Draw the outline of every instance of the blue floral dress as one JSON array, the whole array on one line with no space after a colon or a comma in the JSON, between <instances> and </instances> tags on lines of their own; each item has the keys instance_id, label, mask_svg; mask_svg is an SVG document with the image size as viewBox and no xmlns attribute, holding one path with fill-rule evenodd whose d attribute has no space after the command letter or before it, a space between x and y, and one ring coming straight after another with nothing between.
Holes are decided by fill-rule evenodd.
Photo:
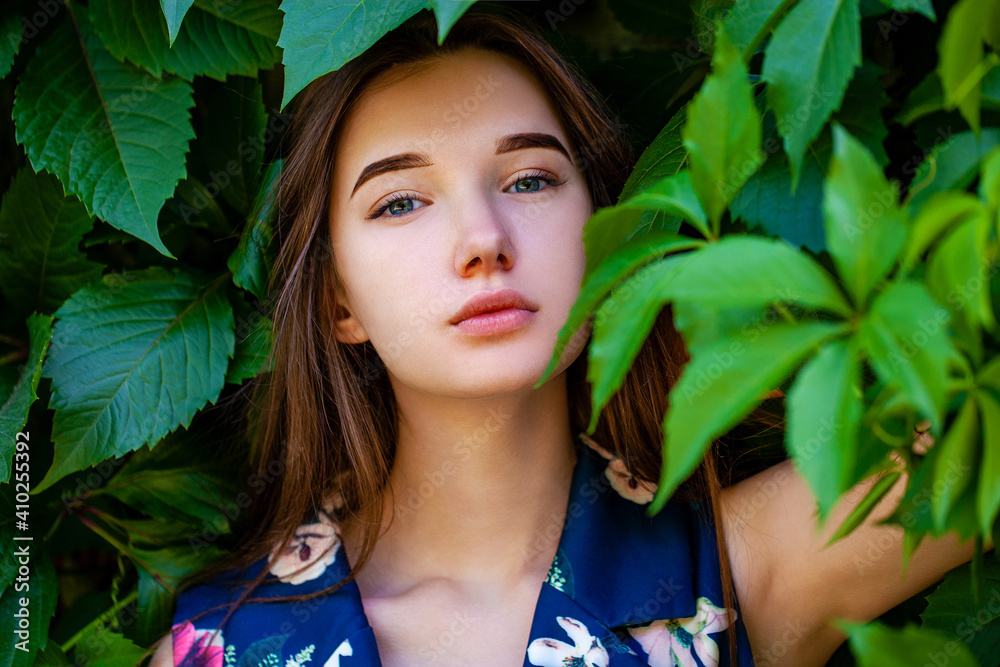
<instances>
[{"instance_id":1,"label":"blue floral dress","mask_svg":"<svg viewBox=\"0 0 1000 667\"><path fill-rule=\"evenodd\" d=\"M723 609L718 554L714 529L697 503L669 502L654 518L645 512L656 488L632 478L621 462L581 432L577 440L577 457L565 522L554 561L538 597L523 663L526 667L712 667L730 665L725 630L731 626L741 667L753 666L749 642L738 608ZM355 581L334 592L306 601L243 604L218 631L214 631L226 608L199 615L204 610L236 600L241 590L224 584L237 578L236 572L183 591L177 601L173 629L174 667L344 667L381 665L375 637L366 617ZM285 553L273 553L249 568L240 578L252 578L265 566L271 571L251 597L277 597L319 591L341 580L350 571L335 522L325 510L300 527Z\"/></svg>"}]
</instances>

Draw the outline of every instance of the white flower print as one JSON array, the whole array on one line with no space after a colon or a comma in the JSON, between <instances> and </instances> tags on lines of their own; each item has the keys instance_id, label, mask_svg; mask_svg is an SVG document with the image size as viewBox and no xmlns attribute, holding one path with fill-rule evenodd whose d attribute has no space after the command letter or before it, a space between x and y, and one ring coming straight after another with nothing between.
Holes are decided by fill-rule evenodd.
<instances>
[{"instance_id":1,"label":"white flower print","mask_svg":"<svg viewBox=\"0 0 1000 667\"><path fill-rule=\"evenodd\" d=\"M277 548L272 550L269 571L283 582L297 585L317 578L335 561L340 542L337 527L324 520L320 523L303 524L296 529L295 535L287 547L279 554ZM302 571L296 571L304 567Z\"/></svg>"},{"instance_id":2,"label":"white flower print","mask_svg":"<svg viewBox=\"0 0 1000 667\"><path fill-rule=\"evenodd\" d=\"M572 646L559 640L548 638L539 638L532 641L527 650L528 659L532 665L543 667L607 667L609 663L609 654L599 639L591 635L586 626L578 620L568 617L560 616L555 619L574 643Z\"/></svg>"},{"instance_id":3,"label":"white flower print","mask_svg":"<svg viewBox=\"0 0 1000 667\"><path fill-rule=\"evenodd\" d=\"M345 639L328 659L325 663L323 667L340 667L340 657L352 656L353 650L348 640Z\"/></svg>"},{"instance_id":4,"label":"white flower print","mask_svg":"<svg viewBox=\"0 0 1000 667\"><path fill-rule=\"evenodd\" d=\"M694 617L659 620L648 625L629 629L630 634L637 640L649 657L648 664L652 667L696 667L695 654L706 667L717 667L719 660L719 649L717 643L707 635L723 631L736 620L736 611L715 607L707 597L700 597L697 601L697 612Z\"/></svg>"},{"instance_id":5,"label":"white flower print","mask_svg":"<svg viewBox=\"0 0 1000 667\"><path fill-rule=\"evenodd\" d=\"M657 489L657 485L637 479L629 471L621 458L615 456L584 433L579 433L580 439L609 462L605 470L605 475L613 489L622 497L638 504L647 504L652 501Z\"/></svg>"}]
</instances>

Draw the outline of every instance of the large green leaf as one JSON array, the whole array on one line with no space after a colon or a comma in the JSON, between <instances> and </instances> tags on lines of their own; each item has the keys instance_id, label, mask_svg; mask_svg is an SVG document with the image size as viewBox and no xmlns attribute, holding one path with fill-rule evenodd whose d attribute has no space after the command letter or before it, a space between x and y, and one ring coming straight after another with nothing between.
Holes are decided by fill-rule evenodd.
<instances>
[{"instance_id":1,"label":"large green leaf","mask_svg":"<svg viewBox=\"0 0 1000 667\"><path fill-rule=\"evenodd\" d=\"M119 60L127 60L148 70L158 77L166 70L190 81L197 75L206 75L221 81L229 74L256 76L258 70L273 67L280 59L280 51L276 45L281 26L281 15L273 0L242 0L236 3L196 0L186 15L174 42L170 37L163 13L147 0L94 0L89 5L90 15L96 31L107 50Z\"/></svg>"},{"instance_id":2,"label":"large green leaf","mask_svg":"<svg viewBox=\"0 0 1000 667\"><path fill-rule=\"evenodd\" d=\"M194 0L160 0L160 4L167 24L170 44L172 45L178 34L184 17L193 4Z\"/></svg>"},{"instance_id":3,"label":"large green leaf","mask_svg":"<svg viewBox=\"0 0 1000 667\"><path fill-rule=\"evenodd\" d=\"M767 83L768 104L776 114L779 130L785 140L785 149L790 159L794 190L801 174L804 155L811 141L816 138L833 111L839 107L856 67L861 64L861 50L859 0L801 0L778 26L766 51L762 74Z\"/></svg>"},{"instance_id":4,"label":"large green leaf","mask_svg":"<svg viewBox=\"0 0 1000 667\"><path fill-rule=\"evenodd\" d=\"M931 508L932 518L938 531L944 531L949 513L974 477L978 466L980 430L977 403L970 398L963 403L949 429L935 446L939 451L934 463L934 486L935 492L931 499Z\"/></svg>"},{"instance_id":5,"label":"large green leaf","mask_svg":"<svg viewBox=\"0 0 1000 667\"><path fill-rule=\"evenodd\" d=\"M827 246L836 264L844 284L858 306L863 308L869 294L886 276L895 263L905 243L907 232L904 214L898 206L896 184L886 180L870 153L839 124L833 126L834 152L824 190L823 204Z\"/></svg>"},{"instance_id":6,"label":"large green leaf","mask_svg":"<svg viewBox=\"0 0 1000 667\"><path fill-rule=\"evenodd\" d=\"M347 62L363 52L385 33L401 24L407 19L428 6L426 0L399 0L383 3L373 3L362 0L282 0L281 9L285 14L278 45L284 49L283 59L285 80L281 107L285 107L294 96L313 80L329 72L337 70Z\"/></svg>"},{"instance_id":7,"label":"large green leaf","mask_svg":"<svg viewBox=\"0 0 1000 667\"><path fill-rule=\"evenodd\" d=\"M975 196L966 192L949 190L935 193L927 198L920 207L910 227L906 250L903 260L904 269L909 270L915 266L922 255L940 235L963 222L987 214L982 204Z\"/></svg>"},{"instance_id":8,"label":"large green leaf","mask_svg":"<svg viewBox=\"0 0 1000 667\"><path fill-rule=\"evenodd\" d=\"M148 242L165 255L172 257L158 236L157 215L179 180L185 176L185 156L193 131L188 112L193 103L191 84L178 80L156 81L133 66L118 62L104 49L84 13L73 10L39 48L18 85L13 112L17 136L36 170L46 169L56 174L67 191L80 197L88 210L114 226Z\"/></svg>"},{"instance_id":9,"label":"large green leaf","mask_svg":"<svg viewBox=\"0 0 1000 667\"><path fill-rule=\"evenodd\" d=\"M429 0L429 4L433 8L438 29L438 45L442 44L451 28L464 13L474 4L476 0Z\"/></svg>"},{"instance_id":10,"label":"large green leaf","mask_svg":"<svg viewBox=\"0 0 1000 667\"><path fill-rule=\"evenodd\" d=\"M36 390L41 377L43 362L52 334L52 317L35 313L28 317L27 324L31 342L27 360L19 380L12 393L0 408L0 475L0 482L5 482L9 480L15 453L18 432L26 422L29 409L37 398Z\"/></svg>"},{"instance_id":11,"label":"large green leaf","mask_svg":"<svg viewBox=\"0 0 1000 667\"><path fill-rule=\"evenodd\" d=\"M672 296L678 300L692 301L710 308L756 307L761 308L775 302L793 303L821 310L826 310L846 316L850 314L851 309L829 274L806 254L802 253L783 241L747 235L730 235L693 253L684 264L683 279L671 288Z\"/></svg>"},{"instance_id":12,"label":"large green leaf","mask_svg":"<svg viewBox=\"0 0 1000 667\"><path fill-rule=\"evenodd\" d=\"M668 396L669 407L663 425L665 441L664 462L656 495L650 507L651 514L659 511L682 481L694 471L712 439L725 433L746 416L756 406L767 391L777 386L811 353L824 342L846 331L848 325L823 322L810 322L803 324L776 323L758 332L754 340L743 339L738 335L723 337L692 351L692 357ZM676 303L677 313L684 311L684 303Z\"/></svg>"},{"instance_id":13,"label":"large green leaf","mask_svg":"<svg viewBox=\"0 0 1000 667\"><path fill-rule=\"evenodd\" d=\"M0 78L6 76L11 70L15 57L19 51L22 42L23 32L21 17L19 13L14 12L0 18Z\"/></svg>"},{"instance_id":14,"label":"large green leaf","mask_svg":"<svg viewBox=\"0 0 1000 667\"><path fill-rule=\"evenodd\" d=\"M966 564L947 573L942 581L926 599L928 604L920 616L925 627L951 634L967 647L985 665L996 665L996 658L1000 653L1000 574L1000 561L994 556L984 558L982 570L979 574L980 581L987 586L988 598L983 600L984 604L977 604L970 594L972 587L972 564Z\"/></svg>"},{"instance_id":15,"label":"large green leaf","mask_svg":"<svg viewBox=\"0 0 1000 667\"><path fill-rule=\"evenodd\" d=\"M982 389L975 392L982 420L983 446L982 460L979 471L979 481L977 489L977 512L980 519L980 527L985 535L989 535L1000 508L1000 450L1000 402L989 391Z\"/></svg>"},{"instance_id":16,"label":"large green leaf","mask_svg":"<svg viewBox=\"0 0 1000 667\"><path fill-rule=\"evenodd\" d=\"M687 160L687 155L684 149L681 130L687 117L687 105L679 109L643 152L636 163L618 198L619 204L641 191L660 181L681 171Z\"/></svg>"},{"instance_id":17,"label":"large green leaf","mask_svg":"<svg viewBox=\"0 0 1000 667\"><path fill-rule=\"evenodd\" d=\"M914 625L908 625L902 628L891 628L877 621L865 624L842 621L836 621L837 625L848 635L851 648L860 667L913 667L917 665L933 664L932 659L953 667L980 667L963 643L956 641L948 634Z\"/></svg>"},{"instance_id":18,"label":"large green leaf","mask_svg":"<svg viewBox=\"0 0 1000 667\"><path fill-rule=\"evenodd\" d=\"M796 468L806 481L816 497L820 517L824 521L842 494L854 483L855 461L857 454L857 434L862 414L859 354L854 339L833 341L823 346L818 354L804 365L787 394L788 427L786 443Z\"/></svg>"},{"instance_id":19,"label":"large green leaf","mask_svg":"<svg viewBox=\"0 0 1000 667\"><path fill-rule=\"evenodd\" d=\"M756 48L761 44L794 4L796 0L735 0L724 20L725 30L732 39L733 43L743 54L745 60L749 60Z\"/></svg>"},{"instance_id":20,"label":"large green leaf","mask_svg":"<svg viewBox=\"0 0 1000 667\"><path fill-rule=\"evenodd\" d=\"M157 441L179 425L188 425L195 412L218 397L234 346L232 310L216 280L206 286L201 280L186 272L155 267L139 272L131 283L122 288L106 280L78 291L56 312L55 341L43 374L52 379L53 437L56 455L54 464L34 491L42 490L72 472Z\"/></svg>"},{"instance_id":21,"label":"large green leaf","mask_svg":"<svg viewBox=\"0 0 1000 667\"><path fill-rule=\"evenodd\" d=\"M64 196L62 187L54 176L43 172L37 174L27 167L21 169L14 178L0 206L0 287L12 307L21 314L36 310L50 314L73 292L99 278L103 267L89 260L78 250L81 237L93 227L93 219L77 198Z\"/></svg>"},{"instance_id":22,"label":"large green leaf","mask_svg":"<svg viewBox=\"0 0 1000 667\"><path fill-rule=\"evenodd\" d=\"M723 212L746 181L760 166L763 161L761 146L761 116L754 103L752 88L747 80L748 72L739 51L730 41L720 25L712 61L712 72L688 106L687 119L682 130L683 143L687 150L692 183L715 233Z\"/></svg>"},{"instance_id":23,"label":"large green leaf","mask_svg":"<svg viewBox=\"0 0 1000 667\"><path fill-rule=\"evenodd\" d=\"M984 57L982 33L984 23L987 19L987 0L961 0L949 11L938 45L939 60L937 69L945 96L945 107L949 109L957 108L973 130L978 134L980 127L980 106L982 85L981 78L985 72L978 68Z\"/></svg>"},{"instance_id":24,"label":"large green leaf","mask_svg":"<svg viewBox=\"0 0 1000 667\"><path fill-rule=\"evenodd\" d=\"M870 310L862 321L860 329L865 350L875 369L884 382L897 385L906 401L928 419L935 433L941 433L945 404L949 361L957 355L948 338L946 329L950 320L949 312L935 301L923 285L913 282L896 282L875 298Z\"/></svg>"}]
</instances>

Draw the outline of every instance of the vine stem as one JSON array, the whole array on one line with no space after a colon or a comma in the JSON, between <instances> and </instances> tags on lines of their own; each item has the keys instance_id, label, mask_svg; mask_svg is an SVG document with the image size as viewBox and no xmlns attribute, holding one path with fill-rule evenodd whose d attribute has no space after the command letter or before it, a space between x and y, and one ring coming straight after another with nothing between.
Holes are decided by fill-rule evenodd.
<instances>
[{"instance_id":1,"label":"vine stem","mask_svg":"<svg viewBox=\"0 0 1000 667\"><path fill-rule=\"evenodd\" d=\"M138 595L138 590L136 589L123 598L110 608L96 618L75 634L60 647L63 652L66 652L78 643L81 638L86 634L109 620L128 604L137 599Z\"/></svg>"}]
</instances>

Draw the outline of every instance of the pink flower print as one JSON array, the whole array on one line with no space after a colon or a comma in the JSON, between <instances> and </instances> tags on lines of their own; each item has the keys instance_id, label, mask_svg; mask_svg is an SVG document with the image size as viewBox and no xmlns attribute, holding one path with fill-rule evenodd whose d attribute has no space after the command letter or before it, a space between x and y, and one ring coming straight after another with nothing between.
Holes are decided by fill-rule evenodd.
<instances>
[{"instance_id":1,"label":"pink flower print","mask_svg":"<svg viewBox=\"0 0 1000 667\"><path fill-rule=\"evenodd\" d=\"M573 641L573 645L551 638L539 638L532 641L527 650L528 659L532 665L543 667L607 667L610 659L607 651L599 639L591 635L586 626L578 620L568 617L561 616L556 618L557 623L562 627Z\"/></svg>"},{"instance_id":2,"label":"pink flower print","mask_svg":"<svg viewBox=\"0 0 1000 667\"><path fill-rule=\"evenodd\" d=\"M583 432L578 435L583 442L596 451L609 462L605 470L605 475L613 489L622 497L638 504L647 504L652 501L657 489L657 485L639 479L633 476L624 464L623 460L602 447Z\"/></svg>"},{"instance_id":3,"label":"pink flower print","mask_svg":"<svg viewBox=\"0 0 1000 667\"><path fill-rule=\"evenodd\" d=\"M172 627L172 635L173 661L174 667L223 667L224 642L221 629L217 632L213 629L195 629L191 622L186 621Z\"/></svg>"},{"instance_id":4,"label":"pink flower print","mask_svg":"<svg viewBox=\"0 0 1000 667\"><path fill-rule=\"evenodd\" d=\"M337 526L324 522L319 523L303 524L296 529L295 535L287 547L279 555L277 548L272 551L269 572L278 577L282 582L297 585L317 578L335 561L340 542Z\"/></svg>"},{"instance_id":5,"label":"pink flower print","mask_svg":"<svg viewBox=\"0 0 1000 667\"><path fill-rule=\"evenodd\" d=\"M696 667L695 654L706 667L717 667L719 660L719 649L717 643L707 635L723 631L736 619L736 611L723 609L715 606L705 596L697 599L697 612L695 616L687 618L658 620L648 625L629 629L630 634L637 640L649 657L648 664L652 667Z\"/></svg>"}]
</instances>

